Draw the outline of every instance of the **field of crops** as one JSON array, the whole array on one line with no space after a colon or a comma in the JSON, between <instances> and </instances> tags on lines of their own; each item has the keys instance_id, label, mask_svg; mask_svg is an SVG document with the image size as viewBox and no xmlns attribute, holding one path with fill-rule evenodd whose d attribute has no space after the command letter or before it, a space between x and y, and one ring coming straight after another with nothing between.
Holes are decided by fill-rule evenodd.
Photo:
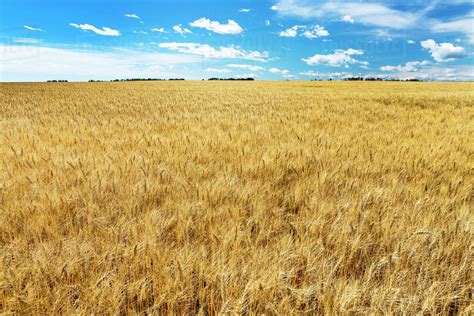
<instances>
[{"instance_id":1,"label":"field of crops","mask_svg":"<svg viewBox=\"0 0 474 316\"><path fill-rule=\"evenodd\" d=\"M128 83L72 83L0 84L0 313L87 314L148 312L157 314L228 313L270 314L401 313L473 314L472 232L474 183L474 83L311 82L132 82Z\"/></svg>"}]
</instances>

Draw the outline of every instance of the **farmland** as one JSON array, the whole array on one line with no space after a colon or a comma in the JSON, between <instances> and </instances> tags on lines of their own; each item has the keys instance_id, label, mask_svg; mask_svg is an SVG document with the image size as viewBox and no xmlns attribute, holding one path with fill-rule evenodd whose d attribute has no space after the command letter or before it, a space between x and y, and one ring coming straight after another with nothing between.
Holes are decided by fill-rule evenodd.
<instances>
[{"instance_id":1,"label":"farmland","mask_svg":"<svg viewBox=\"0 0 474 316\"><path fill-rule=\"evenodd\" d=\"M216 314L221 313L280 314L393 313L472 314L472 233L474 182L474 83L332 82L183 82L71 83L0 83L0 312L25 314L94 313Z\"/></svg>"}]
</instances>

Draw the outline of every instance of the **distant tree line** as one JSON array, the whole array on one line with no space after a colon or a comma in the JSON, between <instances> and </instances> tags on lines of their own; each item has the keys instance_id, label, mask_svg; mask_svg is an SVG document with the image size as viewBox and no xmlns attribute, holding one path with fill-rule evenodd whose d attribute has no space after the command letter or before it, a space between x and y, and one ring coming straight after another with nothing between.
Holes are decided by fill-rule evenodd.
<instances>
[{"instance_id":1,"label":"distant tree line","mask_svg":"<svg viewBox=\"0 0 474 316\"><path fill-rule=\"evenodd\" d=\"M342 79L342 81L387 81L406 82L422 82L422 80L418 79L404 79L406 80L400 79L388 78L384 78L376 77L378 78L370 77L365 77L367 78L361 77L350 77ZM322 79L313 79L310 81L325 81ZM327 79L327 81L333 81L332 77L331 79Z\"/></svg>"},{"instance_id":2,"label":"distant tree line","mask_svg":"<svg viewBox=\"0 0 474 316\"><path fill-rule=\"evenodd\" d=\"M89 80L89 82L122 82L141 81L167 81L165 80L173 81L180 80L184 81L186 79L182 78L172 78L168 79L154 78L129 78L125 79L114 79L109 81L101 80Z\"/></svg>"},{"instance_id":3,"label":"distant tree line","mask_svg":"<svg viewBox=\"0 0 474 316\"><path fill-rule=\"evenodd\" d=\"M129 78L125 79L121 79L105 80L90 80L87 82L121 82L140 81L167 81L165 80L174 81L183 81L186 79L182 78L172 78L168 79L152 78ZM46 82L51 83L64 82L68 82L68 80L49 80Z\"/></svg>"},{"instance_id":4,"label":"distant tree line","mask_svg":"<svg viewBox=\"0 0 474 316\"><path fill-rule=\"evenodd\" d=\"M370 77L349 77L341 80L344 81L386 81L409 82L421 82L424 80L416 79L404 79L384 78L376 77L378 78ZM90 80L87 82L120 82L143 81L184 81L184 78L172 78L168 79L152 78L128 78L126 79L100 80ZM218 78L214 77L207 80L212 81L254 81L254 78ZM47 83L63 83L68 82L68 80L48 80ZM316 79L316 78L309 81L325 81L324 79ZM330 78L325 80L328 81L334 81Z\"/></svg>"},{"instance_id":5,"label":"distant tree line","mask_svg":"<svg viewBox=\"0 0 474 316\"><path fill-rule=\"evenodd\" d=\"M212 81L253 81L256 79L248 77L250 78L210 78L207 80Z\"/></svg>"}]
</instances>

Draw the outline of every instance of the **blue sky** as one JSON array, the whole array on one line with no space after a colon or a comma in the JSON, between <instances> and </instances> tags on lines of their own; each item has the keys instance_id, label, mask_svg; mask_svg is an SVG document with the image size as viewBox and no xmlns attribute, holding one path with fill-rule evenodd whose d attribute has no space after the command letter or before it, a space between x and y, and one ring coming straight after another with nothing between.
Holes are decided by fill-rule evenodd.
<instances>
[{"instance_id":1,"label":"blue sky","mask_svg":"<svg viewBox=\"0 0 474 316\"><path fill-rule=\"evenodd\" d=\"M472 0L416 0L412 1L382 0L365 1L353 0L263 0L259 1L239 0L173 0L67 0L1 0L0 5L0 81L43 81L51 79L65 79L73 81L122 78L160 78L183 77L187 79L200 79L214 77L252 77L263 80L308 80L314 78L330 78L339 79L349 76L371 76L407 79L416 78L427 80L474 80L474 58L472 52L474 40L474 10Z\"/></svg>"}]
</instances>

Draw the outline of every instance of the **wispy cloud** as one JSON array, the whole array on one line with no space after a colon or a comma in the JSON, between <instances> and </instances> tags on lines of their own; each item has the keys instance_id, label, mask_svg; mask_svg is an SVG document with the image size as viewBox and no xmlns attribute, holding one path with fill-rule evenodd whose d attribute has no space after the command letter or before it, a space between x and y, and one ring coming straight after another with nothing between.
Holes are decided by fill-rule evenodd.
<instances>
[{"instance_id":1,"label":"wispy cloud","mask_svg":"<svg viewBox=\"0 0 474 316\"><path fill-rule=\"evenodd\" d=\"M346 17L345 22L356 22L365 24L397 29L403 29L414 25L422 15L419 13L406 12L393 9L381 3L367 3L351 1L320 1L316 2L301 0L278 0L275 5L270 8L282 15L297 17L305 19L328 17Z\"/></svg>"},{"instance_id":2,"label":"wispy cloud","mask_svg":"<svg viewBox=\"0 0 474 316\"><path fill-rule=\"evenodd\" d=\"M32 38L15 38L11 40L15 43L24 44L37 44L41 42L41 40L40 39Z\"/></svg>"},{"instance_id":3,"label":"wispy cloud","mask_svg":"<svg viewBox=\"0 0 474 316\"><path fill-rule=\"evenodd\" d=\"M191 23L190 22L190 26L198 28L202 28L213 32L218 34L225 35L223 34L232 35L239 34L243 32L242 27L238 23L233 20L228 20L227 24L222 24L216 21L212 21L207 18L201 18Z\"/></svg>"},{"instance_id":4,"label":"wispy cloud","mask_svg":"<svg viewBox=\"0 0 474 316\"><path fill-rule=\"evenodd\" d=\"M88 51L71 48L53 48L37 46L0 45L0 63L2 67L2 79L10 81L20 78L27 78L36 80L61 79L81 80L150 77L168 78L177 76L184 77L189 77L189 73L180 70L175 67L182 65L194 64L199 65L203 59L198 56L170 53L147 52L125 49L116 49L108 51Z\"/></svg>"},{"instance_id":5,"label":"wispy cloud","mask_svg":"<svg viewBox=\"0 0 474 316\"><path fill-rule=\"evenodd\" d=\"M127 14L124 14L125 17L127 17L140 20L142 19L137 15L135 14L130 14L131 13Z\"/></svg>"},{"instance_id":6,"label":"wispy cloud","mask_svg":"<svg viewBox=\"0 0 474 316\"><path fill-rule=\"evenodd\" d=\"M163 33L169 33L163 28L152 28L151 30L152 32Z\"/></svg>"},{"instance_id":7,"label":"wispy cloud","mask_svg":"<svg viewBox=\"0 0 474 316\"><path fill-rule=\"evenodd\" d=\"M239 9L239 12L243 13L247 13L251 11L251 9L246 8L243 8Z\"/></svg>"},{"instance_id":8,"label":"wispy cloud","mask_svg":"<svg viewBox=\"0 0 474 316\"><path fill-rule=\"evenodd\" d=\"M474 11L468 14L467 16L447 22L435 22L432 27L432 32L443 33L464 33L472 45L474 42Z\"/></svg>"},{"instance_id":9,"label":"wispy cloud","mask_svg":"<svg viewBox=\"0 0 474 316\"><path fill-rule=\"evenodd\" d=\"M267 70L270 72L276 74L285 75L289 75L290 73L290 71L285 69L271 68Z\"/></svg>"},{"instance_id":10,"label":"wispy cloud","mask_svg":"<svg viewBox=\"0 0 474 316\"><path fill-rule=\"evenodd\" d=\"M307 71L303 72L298 73L303 76L314 78L329 78L342 79L355 76L354 75L354 74L347 72L320 72L310 71Z\"/></svg>"},{"instance_id":11,"label":"wispy cloud","mask_svg":"<svg viewBox=\"0 0 474 316\"><path fill-rule=\"evenodd\" d=\"M122 34L117 30L116 30L106 27L104 27L101 29L89 24L80 24L80 25L73 23L68 24L73 27L81 29L85 31L91 31L99 35L106 36L119 36Z\"/></svg>"},{"instance_id":12,"label":"wispy cloud","mask_svg":"<svg viewBox=\"0 0 474 316\"><path fill-rule=\"evenodd\" d=\"M213 68L207 68L206 70L207 72L216 73L228 73L232 72L231 70L227 69L223 68L225 69Z\"/></svg>"},{"instance_id":13,"label":"wispy cloud","mask_svg":"<svg viewBox=\"0 0 474 316\"><path fill-rule=\"evenodd\" d=\"M211 46L206 44L192 43L182 43L170 42L168 43L160 43L159 47L188 54L198 55L207 58L219 58L238 59L251 60L263 62L267 62L269 59L269 52L249 51L243 50L237 46L232 46L215 48Z\"/></svg>"},{"instance_id":14,"label":"wispy cloud","mask_svg":"<svg viewBox=\"0 0 474 316\"><path fill-rule=\"evenodd\" d=\"M265 68L258 66L243 64L228 64L227 67L241 69L248 70L253 72L257 72L265 70Z\"/></svg>"},{"instance_id":15,"label":"wispy cloud","mask_svg":"<svg viewBox=\"0 0 474 316\"><path fill-rule=\"evenodd\" d=\"M27 25L24 25L24 28L29 30L32 31L44 32L45 31L39 28L32 27Z\"/></svg>"}]
</instances>

